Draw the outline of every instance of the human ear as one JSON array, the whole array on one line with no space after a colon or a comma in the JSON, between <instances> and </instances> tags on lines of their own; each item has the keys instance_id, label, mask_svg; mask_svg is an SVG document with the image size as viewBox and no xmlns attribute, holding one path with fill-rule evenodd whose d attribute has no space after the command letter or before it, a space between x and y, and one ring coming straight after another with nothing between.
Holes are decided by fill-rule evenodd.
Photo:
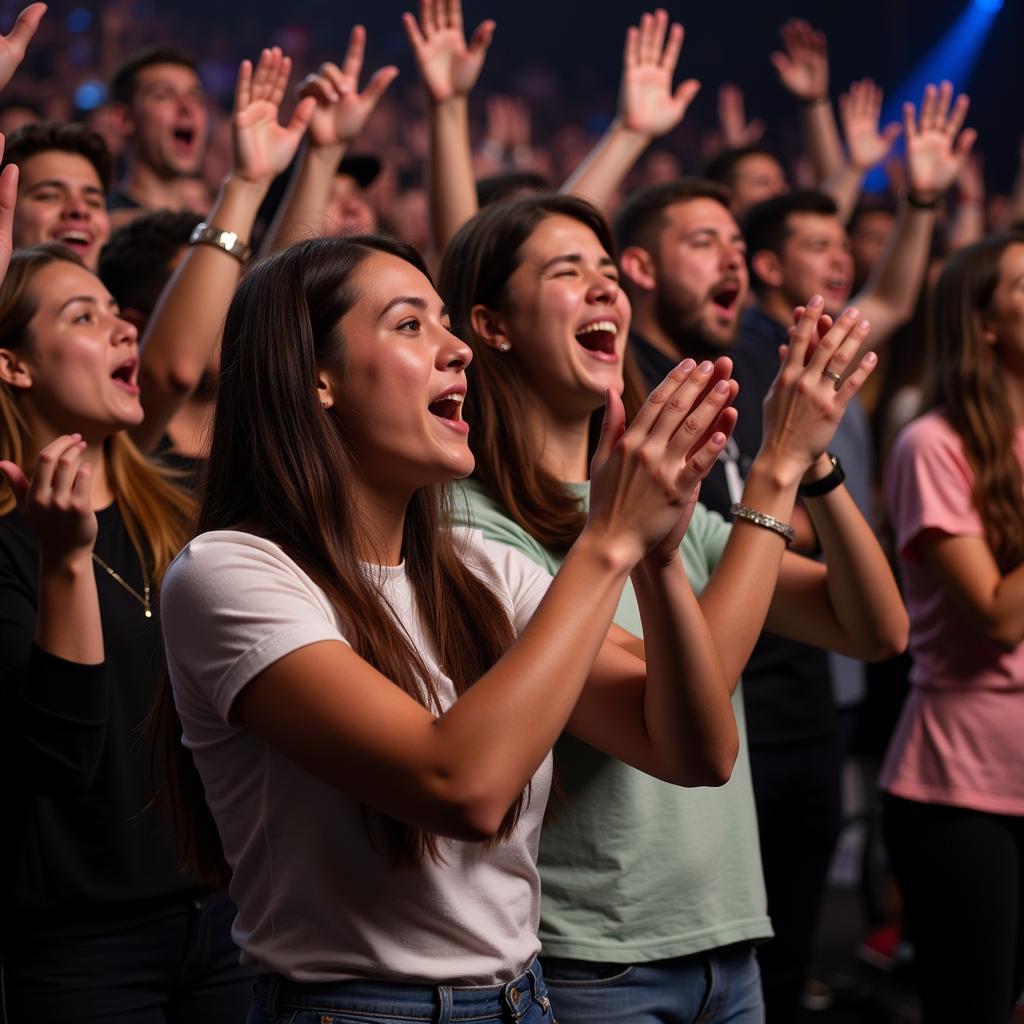
<instances>
[{"instance_id":1,"label":"human ear","mask_svg":"<svg viewBox=\"0 0 1024 1024\"><path fill-rule=\"evenodd\" d=\"M334 393L333 383L329 375L323 370L318 370L317 375L317 397L323 409L329 409L333 407L335 398Z\"/></svg>"},{"instance_id":2,"label":"human ear","mask_svg":"<svg viewBox=\"0 0 1024 1024\"><path fill-rule=\"evenodd\" d=\"M619 262L622 272L636 287L648 291L656 290L657 278L653 257L647 250L638 246L629 246L621 253Z\"/></svg>"},{"instance_id":3,"label":"human ear","mask_svg":"<svg viewBox=\"0 0 1024 1024\"><path fill-rule=\"evenodd\" d=\"M20 390L29 390L32 385L32 377L27 363L17 352L6 349L0 349L0 380L12 388Z\"/></svg>"},{"instance_id":4,"label":"human ear","mask_svg":"<svg viewBox=\"0 0 1024 1024\"><path fill-rule=\"evenodd\" d=\"M769 250L760 250L753 255L750 261L751 270L758 279L768 286L776 288L781 287L783 280L781 264L777 255Z\"/></svg>"},{"instance_id":5,"label":"human ear","mask_svg":"<svg viewBox=\"0 0 1024 1024\"><path fill-rule=\"evenodd\" d=\"M511 343L508 337L504 318L493 310L479 303L470 310L470 326L474 334L484 345L502 352L507 352L511 347Z\"/></svg>"}]
</instances>

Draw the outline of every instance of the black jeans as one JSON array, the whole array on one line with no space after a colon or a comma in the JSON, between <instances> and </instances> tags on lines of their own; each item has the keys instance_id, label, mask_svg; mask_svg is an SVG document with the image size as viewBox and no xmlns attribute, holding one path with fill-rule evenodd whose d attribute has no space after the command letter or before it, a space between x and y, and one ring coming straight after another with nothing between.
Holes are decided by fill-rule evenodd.
<instances>
[{"instance_id":1,"label":"black jeans","mask_svg":"<svg viewBox=\"0 0 1024 1024\"><path fill-rule=\"evenodd\" d=\"M885 833L891 864L903 894L906 927L913 946L924 1024L1007 1024L1014 1002L1024 986L1024 817L1004 816L963 808L905 800L885 794L883 807Z\"/></svg>"},{"instance_id":2,"label":"black jeans","mask_svg":"<svg viewBox=\"0 0 1024 1024\"><path fill-rule=\"evenodd\" d=\"M769 912L775 936L757 948L762 977L767 1024L790 1024L798 1017L800 996L812 954L812 948L831 857L841 827L840 746L838 732L823 737L784 745L750 748L750 759Z\"/></svg>"},{"instance_id":3,"label":"black jeans","mask_svg":"<svg viewBox=\"0 0 1024 1024\"><path fill-rule=\"evenodd\" d=\"M10 950L3 963L3 992L7 1024L169 1024L244 1024L251 1001L255 971L239 965L239 953L229 934L236 909L224 894L186 901L126 927L82 937L37 939Z\"/></svg>"}]
</instances>

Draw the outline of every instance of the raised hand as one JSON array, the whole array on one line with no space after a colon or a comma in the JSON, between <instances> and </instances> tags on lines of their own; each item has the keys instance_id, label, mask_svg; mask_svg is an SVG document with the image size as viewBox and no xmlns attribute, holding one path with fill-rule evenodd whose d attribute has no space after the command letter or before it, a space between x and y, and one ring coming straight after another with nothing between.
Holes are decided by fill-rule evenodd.
<instances>
[{"instance_id":1,"label":"raised hand","mask_svg":"<svg viewBox=\"0 0 1024 1024\"><path fill-rule=\"evenodd\" d=\"M316 73L310 74L300 85L300 97L314 97L316 104L309 124L308 135L310 144L317 147L346 146L359 135L380 99L399 73L398 68L392 65L380 68L371 76L363 91L359 93L359 81L362 71L365 50L366 32L364 26L356 25L351 32L348 48L340 68L333 62L324 62Z\"/></svg>"},{"instance_id":2,"label":"raised hand","mask_svg":"<svg viewBox=\"0 0 1024 1024\"><path fill-rule=\"evenodd\" d=\"M827 51L827 41L824 33L816 30L806 21L794 18L786 22L780 29L784 50L771 53L771 59L783 87L802 102L811 102L828 97L829 69Z\"/></svg>"},{"instance_id":3,"label":"raised hand","mask_svg":"<svg viewBox=\"0 0 1024 1024\"><path fill-rule=\"evenodd\" d=\"M879 122L884 92L870 79L852 82L848 92L841 95L839 100L840 116L850 162L857 169L866 172L886 160L901 130L899 123L891 123L880 131Z\"/></svg>"},{"instance_id":4,"label":"raised hand","mask_svg":"<svg viewBox=\"0 0 1024 1024\"><path fill-rule=\"evenodd\" d=\"M683 25L675 22L668 28L668 13L662 8L652 13L643 13L639 26L632 26L627 30L619 102L619 119L627 129L652 138L666 134L679 124L700 88L700 82L688 78L673 90L672 84L684 37Z\"/></svg>"},{"instance_id":5,"label":"raised hand","mask_svg":"<svg viewBox=\"0 0 1024 1024\"><path fill-rule=\"evenodd\" d=\"M707 361L698 366L689 358L678 365L651 394L627 429L621 398L609 388L603 430L591 466L591 502L587 525L601 531L612 542L624 542L634 563L645 557L674 558L700 483L716 461L735 423L735 413L726 409L736 392L734 383L724 379L714 380L714 365Z\"/></svg>"},{"instance_id":6,"label":"raised hand","mask_svg":"<svg viewBox=\"0 0 1024 1024\"><path fill-rule=\"evenodd\" d=\"M918 202L927 204L938 201L956 180L977 137L976 131L970 128L961 130L969 107L969 98L963 93L953 103L953 85L944 80L939 87L929 84L924 91L919 118L914 103L904 103L903 110L908 186L911 194Z\"/></svg>"},{"instance_id":7,"label":"raised hand","mask_svg":"<svg viewBox=\"0 0 1024 1024\"><path fill-rule=\"evenodd\" d=\"M90 557L96 538L98 526L91 499L91 466L81 460L87 444L77 434L60 436L40 451L31 481L14 462L0 460L0 471L5 474L15 495L21 516L38 539L42 558L52 564L63 564Z\"/></svg>"},{"instance_id":8,"label":"raised hand","mask_svg":"<svg viewBox=\"0 0 1024 1024\"><path fill-rule=\"evenodd\" d=\"M440 104L457 97L466 98L479 78L495 27L495 22L487 19L477 27L468 46L464 35L461 0L421 0L419 23L411 13L403 13L403 23L428 95L434 104Z\"/></svg>"},{"instance_id":9,"label":"raised hand","mask_svg":"<svg viewBox=\"0 0 1024 1024\"><path fill-rule=\"evenodd\" d=\"M803 475L826 450L849 402L858 392L878 362L872 351L857 359L871 326L855 309L847 309L833 324L824 316L821 296L814 296L804 309L797 309L796 327L791 331L788 345L782 346L780 370L764 402L764 438L761 452L774 459L778 470ZM829 327L822 334L819 325Z\"/></svg>"},{"instance_id":10,"label":"raised hand","mask_svg":"<svg viewBox=\"0 0 1024 1024\"><path fill-rule=\"evenodd\" d=\"M278 47L263 50L255 69L249 59L242 62L236 84L235 105L233 116L234 171L241 179L254 184L267 185L288 167L297 150L315 109L316 101L312 96L300 100L288 125L279 124L279 113L293 64Z\"/></svg>"},{"instance_id":11,"label":"raised hand","mask_svg":"<svg viewBox=\"0 0 1024 1024\"><path fill-rule=\"evenodd\" d=\"M5 278L13 250L13 221L16 204L19 173L18 165L10 164L0 173L0 283ZM2 160L5 143L4 135L0 134L0 160Z\"/></svg>"},{"instance_id":12,"label":"raised hand","mask_svg":"<svg viewBox=\"0 0 1024 1024\"><path fill-rule=\"evenodd\" d=\"M10 81L24 58L29 43L34 35L47 8L45 3L38 2L29 5L20 14L11 32L6 36L0 36L0 89L4 88Z\"/></svg>"},{"instance_id":13,"label":"raised hand","mask_svg":"<svg viewBox=\"0 0 1024 1024\"><path fill-rule=\"evenodd\" d=\"M746 121L744 94L738 86L726 83L720 86L718 96L719 133L722 149L734 149L754 144L763 136L766 128L764 121L758 118L750 122Z\"/></svg>"}]
</instances>

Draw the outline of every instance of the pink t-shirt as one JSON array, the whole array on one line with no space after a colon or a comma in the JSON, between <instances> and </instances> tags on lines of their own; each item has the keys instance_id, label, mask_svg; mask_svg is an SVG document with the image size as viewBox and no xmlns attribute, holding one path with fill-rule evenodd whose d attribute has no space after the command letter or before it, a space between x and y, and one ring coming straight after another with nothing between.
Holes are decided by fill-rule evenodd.
<instances>
[{"instance_id":1,"label":"pink t-shirt","mask_svg":"<svg viewBox=\"0 0 1024 1024\"><path fill-rule=\"evenodd\" d=\"M972 499L974 479L958 435L941 415L933 411L910 424L898 437L886 469L885 490L887 509L895 532L910 622L911 689L890 744L880 778L882 788L897 796L918 801L968 807L1000 814L1024 815L1024 643L1008 653L976 630L913 549L913 541L930 528L949 535L984 537L984 527ZM1024 463L1024 428L1015 435L1016 454Z\"/></svg>"}]
</instances>

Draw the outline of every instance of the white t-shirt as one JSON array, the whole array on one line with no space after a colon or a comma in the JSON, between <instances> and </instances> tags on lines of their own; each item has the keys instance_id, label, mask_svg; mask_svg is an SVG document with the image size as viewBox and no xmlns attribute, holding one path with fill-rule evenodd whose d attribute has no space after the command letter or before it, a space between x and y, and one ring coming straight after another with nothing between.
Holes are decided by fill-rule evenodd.
<instances>
[{"instance_id":1,"label":"white t-shirt","mask_svg":"<svg viewBox=\"0 0 1024 1024\"><path fill-rule=\"evenodd\" d=\"M313 642L345 640L345 624L323 590L275 543L244 532L220 531L197 536L172 563L162 587L161 613L175 702L233 874L229 891L239 910L232 936L261 971L280 973L296 981L383 979L468 985L496 985L519 975L538 951L539 883L535 866L540 828L552 778L550 754L533 779L529 801L510 840L493 845L440 839L443 862L395 868L379 834L371 843L364 807L351 796L314 777L241 724L232 709L249 680L283 656ZM485 540L478 531L456 531L467 564L498 593L519 632L532 615L551 580L549 575L517 551ZM366 567L381 574L383 592L435 678L444 708L456 701L454 686L438 665L434 643L425 633L403 567ZM530 729L527 720L508 727Z\"/></svg>"}]
</instances>

